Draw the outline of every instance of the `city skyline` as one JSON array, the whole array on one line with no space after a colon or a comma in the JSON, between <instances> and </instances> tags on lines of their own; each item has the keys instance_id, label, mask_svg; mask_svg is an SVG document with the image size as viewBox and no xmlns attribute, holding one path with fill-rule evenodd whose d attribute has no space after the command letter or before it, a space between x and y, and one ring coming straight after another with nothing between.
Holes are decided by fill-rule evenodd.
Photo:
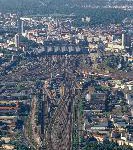
<instances>
[{"instance_id":1,"label":"city skyline","mask_svg":"<svg viewBox=\"0 0 133 150\"><path fill-rule=\"evenodd\" d=\"M46 0L29 0L16 1L0 0L0 149L3 150L133 150L133 13L132 0L125 1L123 0L106 0L102 1L82 0L69 0L65 1L61 0L56 1Z\"/></svg>"}]
</instances>

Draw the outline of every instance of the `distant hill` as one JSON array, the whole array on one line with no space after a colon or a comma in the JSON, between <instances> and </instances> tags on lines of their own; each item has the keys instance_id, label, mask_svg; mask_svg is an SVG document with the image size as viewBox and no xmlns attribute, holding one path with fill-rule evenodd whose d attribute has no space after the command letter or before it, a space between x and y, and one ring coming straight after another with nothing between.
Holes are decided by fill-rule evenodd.
<instances>
[{"instance_id":1,"label":"distant hill","mask_svg":"<svg viewBox=\"0 0 133 150\"><path fill-rule=\"evenodd\" d=\"M133 0L0 0L0 11L9 12L14 12L16 13L21 12L22 15L33 14L42 14L42 15L46 14L59 13L70 14L74 14L78 16L79 18L83 16L90 16L91 18L91 23L94 24L104 24L115 23L119 23L124 19L127 17L132 17L133 19L133 10L131 11L130 9L130 11L111 8L113 6L124 6L126 5L133 6ZM106 8L106 6L110 6L110 10L109 8Z\"/></svg>"},{"instance_id":2,"label":"distant hill","mask_svg":"<svg viewBox=\"0 0 133 150\"><path fill-rule=\"evenodd\" d=\"M43 8L47 7L56 8L56 9L62 7L74 7L78 6L79 7L91 5L92 6L100 6L98 7L106 6L111 5L109 6L116 5L126 5L133 6L133 0L0 0L0 9L14 9L14 10L18 8L23 6L24 8L28 8L32 9L34 7L45 7Z\"/></svg>"}]
</instances>

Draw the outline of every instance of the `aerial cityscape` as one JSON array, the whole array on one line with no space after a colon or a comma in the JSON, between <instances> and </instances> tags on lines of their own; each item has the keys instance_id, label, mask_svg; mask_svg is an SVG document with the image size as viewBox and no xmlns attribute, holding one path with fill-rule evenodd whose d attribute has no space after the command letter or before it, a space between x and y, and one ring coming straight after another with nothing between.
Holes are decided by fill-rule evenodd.
<instances>
[{"instance_id":1,"label":"aerial cityscape","mask_svg":"<svg viewBox=\"0 0 133 150\"><path fill-rule=\"evenodd\" d=\"M133 150L133 0L38 0L0 0L0 150Z\"/></svg>"}]
</instances>

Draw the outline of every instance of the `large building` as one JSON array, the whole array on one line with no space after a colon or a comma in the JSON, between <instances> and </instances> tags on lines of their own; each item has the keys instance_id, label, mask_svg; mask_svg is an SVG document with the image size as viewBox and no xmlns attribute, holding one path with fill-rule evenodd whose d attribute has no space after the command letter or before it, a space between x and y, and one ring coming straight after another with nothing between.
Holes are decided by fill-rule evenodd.
<instances>
[{"instance_id":1,"label":"large building","mask_svg":"<svg viewBox=\"0 0 133 150\"><path fill-rule=\"evenodd\" d=\"M17 34L15 36L15 47L18 48L19 48L20 40L20 36L21 35Z\"/></svg>"}]
</instances>

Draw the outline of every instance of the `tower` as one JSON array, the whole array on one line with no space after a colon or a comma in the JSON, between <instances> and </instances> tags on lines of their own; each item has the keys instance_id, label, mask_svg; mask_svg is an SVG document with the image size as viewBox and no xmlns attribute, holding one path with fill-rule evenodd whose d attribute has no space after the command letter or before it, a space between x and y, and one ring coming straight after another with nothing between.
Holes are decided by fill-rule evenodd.
<instances>
[{"instance_id":1,"label":"tower","mask_svg":"<svg viewBox=\"0 0 133 150\"><path fill-rule=\"evenodd\" d=\"M115 37L113 34L111 38L112 38L112 41L114 41Z\"/></svg>"},{"instance_id":2,"label":"tower","mask_svg":"<svg viewBox=\"0 0 133 150\"><path fill-rule=\"evenodd\" d=\"M125 47L125 34L123 32L122 37L122 49L126 48Z\"/></svg>"},{"instance_id":3,"label":"tower","mask_svg":"<svg viewBox=\"0 0 133 150\"><path fill-rule=\"evenodd\" d=\"M20 36L21 35L17 34L15 36L15 46L18 50L20 41Z\"/></svg>"},{"instance_id":4,"label":"tower","mask_svg":"<svg viewBox=\"0 0 133 150\"><path fill-rule=\"evenodd\" d=\"M21 20L21 32L22 36L24 32L24 22L25 21Z\"/></svg>"}]
</instances>

